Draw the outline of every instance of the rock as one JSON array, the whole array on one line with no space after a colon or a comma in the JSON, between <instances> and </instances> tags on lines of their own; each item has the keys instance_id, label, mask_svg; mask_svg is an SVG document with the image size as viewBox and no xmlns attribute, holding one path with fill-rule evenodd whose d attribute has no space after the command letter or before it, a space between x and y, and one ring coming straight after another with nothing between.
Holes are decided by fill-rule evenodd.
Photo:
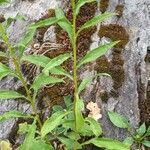
<instances>
[{"instance_id":1,"label":"rock","mask_svg":"<svg viewBox=\"0 0 150 150\"><path fill-rule=\"evenodd\" d=\"M116 111L122 114L128 118L134 128L137 128L141 120L150 123L150 117L146 117L142 118L141 112L144 113L142 109L146 107L148 99L147 94L147 88L149 76L149 72L147 71L147 67L149 62L145 62L145 58L147 54L147 47L149 46L150 32L150 23L149 19L150 5L150 1L144 0L141 1L137 0L111 0L107 6L103 5L107 8L99 8L104 11L116 11L116 8L121 13L117 16L107 20L103 25L109 27L109 31L113 31L112 26L114 29L115 35L120 35L120 32L124 34L120 37L124 39L125 35L129 36L128 42L122 43L124 47L117 47L108 52L103 60L106 60L108 68L105 70L112 75L112 79L105 77L100 77L98 80L94 81L94 85L89 86L89 87L83 95L86 102L93 100L93 101L98 103L99 107L101 107L103 112L102 114L103 116L100 121L103 126L105 136L116 138L123 139L128 135L126 130L119 129L113 126L109 120L107 115L107 111L110 110ZM26 31L26 28L28 24L39 19L48 9L53 9L59 6L67 10L68 1L46 0L30 1L26 0L22 1L20 0L16 0L10 5L1 7L0 12L6 16L14 16L18 13L26 17L26 21L22 22L16 22L10 27L8 32L12 43L19 41ZM115 40L114 37L118 40L120 38L115 36L106 35L103 33L104 38L99 33L101 26L99 25L95 33L92 38L91 49L96 47L104 42L108 41ZM29 106L26 104L20 104L18 101L11 100L7 101L0 101L1 104L0 111L2 113L9 110L16 109L21 108L25 111L29 109ZM0 125L1 130L0 133L0 138L8 138L12 128L15 123L15 120L11 121L7 121ZM0 88L13 88L17 89L19 83L14 81L12 78L6 78L0 82ZM82 73L81 77L84 77L84 73L86 74L90 73L95 74L96 70L91 72L89 68L94 69L98 64L96 60L86 71ZM106 101L102 100L101 95L102 92L104 92ZM46 32L45 37L45 41L50 36L49 32ZM141 93L140 90L143 84L143 90ZM123 7L118 7L119 4ZM100 11L100 10L97 10L97 14ZM145 113L150 113L150 111ZM116 31L120 29L120 31ZM123 77L123 79L119 77Z\"/></svg>"}]
</instances>

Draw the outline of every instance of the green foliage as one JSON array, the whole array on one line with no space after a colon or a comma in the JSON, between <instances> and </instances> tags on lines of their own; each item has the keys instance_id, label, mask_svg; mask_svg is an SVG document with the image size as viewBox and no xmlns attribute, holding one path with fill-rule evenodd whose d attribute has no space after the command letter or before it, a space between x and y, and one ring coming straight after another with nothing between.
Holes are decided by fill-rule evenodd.
<instances>
[{"instance_id":1,"label":"green foliage","mask_svg":"<svg viewBox=\"0 0 150 150\"><path fill-rule=\"evenodd\" d=\"M43 125L43 126L41 130L41 136L44 137L54 129L61 124L62 119L69 113L67 112L59 111L55 113L51 116L51 117L47 119Z\"/></svg>"},{"instance_id":2,"label":"green foliage","mask_svg":"<svg viewBox=\"0 0 150 150\"><path fill-rule=\"evenodd\" d=\"M76 5L76 14L77 16L79 12L81 7L87 3L90 3L95 1L97 0L79 0Z\"/></svg>"},{"instance_id":3,"label":"green foliage","mask_svg":"<svg viewBox=\"0 0 150 150\"><path fill-rule=\"evenodd\" d=\"M145 123L144 123L137 129L135 134L133 134L131 128L132 130L132 128L128 120L128 119L121 115L115 112L108 112L108 114L109 118L114 125L120 128L122 128L127 129L129 133L131 136L132 137L128 137L124 140L123 144L124 142L125 145L132 146L135 142L140 148L142 144L147 147L149 147L150 141L147 140L147 139L150 135L149 128L150 130L150 128L149 126L147 130L146 127Z\"/></svg>"},{"instance_id":4,"label":"green foliage","mask_svg":"<svg viewBox=\"0 0 150 150\"><path fill-rule=\"evenodd\" d=\"M6 99L25 98L29 102L30 102L33 114L29 115L18 111L12 111L4 113L0 117L0 122L10 118L30 118L32 123L28 123L26 122L19 125L18 133L24 135L25 137L23 144L18 147L18 150L54 150L54 147L50 144L54 141L60 141L64 145L64 149L71 150L83 149L83 145L92 144L98 147L110 150L129 150L129 145L127 141L123 143L112 139L102 138L102 128L99 122L98 122L92 118L83 116L84 105L83 100L81 100L80 94L92 81L96 77L103 75L109 76L107 73L103 73L88 77L82 80L78 87L78 77L77 72L83 64L94 61L106 53L111 48L118 43L117 41L106 44L90 51L80 60L77 59L77 39L80 32L101 22L110 17L115 15L115 13L105 13L94 17L83 25L76 32L76 18L81 8L84 4L93 2L96 0L80 0L76 3L72 0L73 19L72 23L67 19L63 11L59 7L55 11L55 16L32 24L27 27L26 35L17 44L12 46L7 35L7 30L13 21L17 19L21 20L23 19L20 15L15 18L10 18L5 22L0 24L0 31L2 39L5 43L8 49L7 53L3 52L0 52L0 57L4 57L11 59L14 67L12 68L0 63L0 79L6 76L11 75L17 77L24 87L26 93L23 96L16 91L8 90L0 90L0 99ZM71 54L65 53L51 59L43 55L25 55L24 52L29 44L31 43L37 29L42 27L54 25L52 24L58 24L68 35L73 51ZM38 96L38 92L43 86L60 83L65 83L67 77L70 79L74 87L74 91L73 95L64 96L64 106L54 105L50 114L46 120L42 120L37 107L36 100ZM20 68L20 64L22 61L26 61L40 67L42 72L37 75L31 85L28 85L25 78L22 73ZM111 121L120 128L129 128L129 122L122 116L112 112L109 112L109 116ZM137 130L137 134L142 136L139 141L139 136L135 135L134 137L138 142L141 141L145 145L149 145L145 137L150 136L150 129L147 130L144 124ZM72 59L74 63L73 68L69 73L61 66L67 59ZM53 75L64 75L60 78ZM87 142L85 137L89 137ZM0 3L7 1L3 0Z\"/></svg>"},{"instance_id":5,"label":"green foliage","mask_svg":"<svg viewBox=\"0 0 150 150\"><path fill-rule=\"evenodd\" d=\"M5 99L3 100L10 99L23 98L24 98L26 97L20 94L15 91L7 90L0 90L0 99Z\"/></svg>"},{"instance_id":6,"label":"green foliage","mask_svg":"<svg viewBox=\"0 0 150 150\"><path fill-rule=\"evenodd\" d=\"M38 91L41 87L45 85L57 83L64 82L64 81L65 80L54 77L51 77L46 75L42 73L38 75L35 79L31 87L32 88L36 91Z\"/></svg>"},{"instance_id":7,"label":"green foliage","mask_svg":"<svg viewBox=\"0 0 150 150\"><path fill-rule=\"evenodd\" d=\"M26 114L19 111L18 111L12 110L14 111L5 112L4 114L0 115L0 122L3 121L8 120L6 119L19 118L34 118L30 115Z\"/></svg>"},{"instance_id":8,"label":"green foliage","mask_svg":"<svg viewBox=\"0 0 150 150\"><path fill-rule=\"evenodd\" d=\"M64 54L60 55L50 60L51 61L47 64L43 70L43 73L47 75L49 74L49 70L50 70L55 67L60 65L69 58L70 58L70 54Z\"/></svg>"},{"instance_id":9,"label":"green foliage","mask_svg":"<svg viewBox=\"0 0 150 150\"><path fill-rule=\"evenodd\" d=\"M108 114L109 117L112 123L116 126L120 128L129 128L130 127L129 122L125 117L115 112L113 112L109 111Z\"/></svg>"},{"instance_id":10,"label":"green foliage","mask_svg":"<svg viewBox=\"0 0 150 150\"><path fill-rule=\"evenodd\" d=\"M95 60L103 55L110 49L119 42L111 42L113 43L106 44L99 47L95 49L88 52L80 61L78 65L78 69L81 65L88 63L89 62L91 62Z\"/></svg>"},{"instance_id":11,"label":"green foliage","mask_svg":"<svg viewBox=\"0 0 150 150\"><path fill-rule=\"evenodd\" d=\"M115 140L104 138L99 138L91 140L91 143L97 146L97 147L104 148L111 150L129 150L129 146L125 145L124 145L120 142Z\"/></svg>"},{"instance_id":12,"label":"green foliage","mask_svg":"<svg viewBox=\"0 0 150 150\"><path fill-rule=\"evenodd\" d=\"M59 26L67 32L72 43L73 43L73 34L72 25L69 21L65 16L63 12L60 8L58 8L55 10L56 18L60 20L58 23Z\"/></svg>"},{"instance_id":13,"label":"green foliage","mask_svg":"<svg viewBox=\"0 0 150 150\"><path fill-rule=\"evenodd\" d=\"M88 21L82 26L81 27L78 32L78 34L83 30L93 26L107 19L108 18L113 16L117 14L113 13L103 13L105 14L101 14L94 17Z\"/></svg>"}]
</instances>

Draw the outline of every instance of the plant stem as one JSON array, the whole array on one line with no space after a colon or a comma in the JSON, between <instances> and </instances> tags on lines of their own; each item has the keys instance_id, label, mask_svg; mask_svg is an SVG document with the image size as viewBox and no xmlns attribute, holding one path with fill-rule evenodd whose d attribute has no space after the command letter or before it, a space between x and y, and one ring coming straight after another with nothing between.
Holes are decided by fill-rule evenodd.
<instances>
[{"instance_id":1,"label":"plant stem","mask_svg":"<svg viewBox=\"0 0 150 150\"><path fill-rule=\"evenodd\" d=\"M3 26L2 25L1 23L0 26L0 31L2 32L2 36L4 41L8 48L10 54L10 58L11 58L13 63L15 67L15 71L22 84L25 89L27 96L28 101L31 103L32 109L35 114L40 127L41 129L42 125L42 124L39 116L37 112L37 110L35 106L35 103L32 97L31 98L30 92L28 88L22 73L20 69L19 64L16 58L15 57L14 53L14 49L12 48L8 38L5 30Z\"/></svg>"},{"instance_id":2,"label":"plant stem","mask_svg":"<svg viewBox=\"0 0 150 150\"><path fill-rule=\"evenodd\" d=\"M76 14L75 9L76 5L75 7L76 3L75 0L71 0L72 9L73 13L73 27L72 25L73 29L73 46L72 44L73 48L73 63L74 63L73 67L73 71L74 75L73 73L74 90L74 111L75 125L75 129L77 132L77 123L76 116L77 118L76 113L76 108L78 97L77 99L78 95L78 89L77 74L77 40L76 25ZM78 149L77 148L76 143L74 146L74 150Z\"/></svg>"},{"instance_id":3,"label":"plant stem","mask_svg":"<svg viewBox=\"0 0 150 150\"><path fill-rule=\"evenodd\" d=\"M73 78L74 84L74 116L75 114L75 107L77 100L77 95L78 91L77 93L78 88L77 77L77 47L76 42L77 42L76 27L76 21L75 6L75 0L73 0L71 1L73 13L73 57L74 61L73 70L74 74ZM76 115L75 117L75 128L76 126Z\"/></svg>"}]
</instances>

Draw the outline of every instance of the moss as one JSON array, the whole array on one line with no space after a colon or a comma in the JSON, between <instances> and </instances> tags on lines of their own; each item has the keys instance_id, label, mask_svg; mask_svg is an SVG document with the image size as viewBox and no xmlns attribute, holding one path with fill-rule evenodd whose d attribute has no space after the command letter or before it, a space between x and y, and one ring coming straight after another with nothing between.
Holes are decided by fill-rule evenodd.
<instances>
[{"instance_id":1,"label":"moss","mask_svg":"<svg viewBox=\"0 0 150 150\"><path fill-rule=\"evenodd\" d=\"M120 4L116 6L115 10L117 14L118 17L122 17L124 9L124 5Z\"/></svg>"},{"instance_id":2,"label":"moss","mask_svg":"<svg viewBox=\"0 0 150 150\"><path fill-rule=\"evenodd\" d=\"M1 42L0 43L0 51L2 52L6 52L7 47L6 47L5 43ZM7 58L1 57L0 58L0 63L7 64L8 60Z\"/></svg>"},{"instance_id":3,"label":"moss","mask_svg":"<svg viewBox=\"0 0 150 150\"><path fill-rule=\"evenodd\" d=\"M119 40L120 42L115 46L116 50L116 51L120 51L121 52L122 50L128 42L129 40L129 36L127 32L124 27L120 26L122 25L112 24L108 24L110 25L102 25L99 32L99 36L101 37L105 37L109 38L113 41L115 41ZM114 50L115 52L115 49Z\"/></svg>"},{"instance_id":4,"label":"moss","mask_svg":"<svg viewBox=\"0 0 150 150\"><path fill-rule=\"evenodd\" d=\"M0 23L3 23L5 20L5 18L3 14L0 14Z\"/></svg>"},{"instance_id":5,"label":"moss","mask_svg":"<svg viewBox=\"0 0 150 150\"><path fill-rule=\"evenodd\" d=\"M103 93L102 92L100 96L103 102L107 102L107 100L108 100L110 96L109 97L109 92L105 91Z\"/></svg>"},{"instance_id":6,"label":"moss","mask_svg":"<svg viewBox=\"0 0 150 150\"><path fill-rule=\"evenodd\" d=\"M112 91L111 91L110 95L114 97L118 97L119 95L119 90L122 85L123 81L124 83L125 77L124 71L123 64L124 66L124 61L122 57L122 52L124 49L129 40L129 36L127 32L124 27L121 26L116 24L109 24L107 25L102 25L100 29L99 34L100 38L105 37L109 38L113 41L117 41L120 40L120 41L112 50L112 59L108 64L106 57L101 57L101 58L97 60L97 63L95 69L98 73L105 72L110 74L111 75L114 82Z\"/></svg>"},{"instance_id":7,"label":"moss","mask_svg":"<svg viewBox=\"0 0 150 150\"><path fill-rule=\"evenodd\" d=\"M109 5L109 0L100 0L100 11L103 13L106 11Z\"/></svg>"},{"instance_id":8,"label":"moss","mask_svg":"<svg viewBox=\"0 0 150 150\"><path fill-rule=\"evenodd\" d=\"M110 64L106 56L104 56L100 57L99 59L97 59L95 68L94 69L99 73L109 73L110 71Z\"/></svg>"}]
</instances>

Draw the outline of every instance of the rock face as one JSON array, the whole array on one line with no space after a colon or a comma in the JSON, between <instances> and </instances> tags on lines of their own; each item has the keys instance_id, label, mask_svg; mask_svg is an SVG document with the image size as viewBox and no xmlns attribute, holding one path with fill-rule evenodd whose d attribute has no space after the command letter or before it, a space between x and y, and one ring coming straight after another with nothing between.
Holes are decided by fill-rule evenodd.
<instances>
[{"instance_id":1,"label":"rock face","mask_svg":"<svg viewBox=\"0 0 150 150\"><path fill-rule=\"evenodd\" d=\"M83 98L88 101L96 101L101 108L103 117L100 121L103 125L105 135L111 137L123 139L126 135L128 133L124 130L113 127L113 126L108 119L107 115L107 111L110 110L116 111L126 116L130 121L134 128L138 127L140 121L150 123L150 108L148 108L148 104L150 104L149 89L148 78L149 80L149 61L148 57L150 50L149 46L150 32L150 1L146 0L138 1L140 0L115 0L107 1L101 0L95 12L116 11L119 15L110 19L97 27L92 34L91 39L91 49L98 46L98 45L108 41L121 40L121 44L116 46L103 57L99 59L85 70L80 76L83 77L90 73L102 72L111 73L112 79L105 77L101 77L90 86L83 95ZM16 0L11 5L0 7L0 13L2 13L6 16L14 16L18 13L25 16L26 20L22 22L20 21L14 22L9 29L8 33L10 37L10 41L13 43L19 41L26 31L26 26L30 23L39 19L50 9L54 9L59 6L68 11L68 1L46 0L36 0L32 1L24 0ZM10 110L19 109L30 112L30 108L28 104L12 100L7 101L0 101L0 113ZM10 138L10 134L13 126L14 126L16 121L7 121L0 125L0 138ZM19 87L20 83L11 78L6 78L0 82L0 88L12 88L16 89ZM49 36L55 35L52 26L44 37L45 40ZM92 68L94 71L90 72Z\"/></svg>"}]
</instances>

